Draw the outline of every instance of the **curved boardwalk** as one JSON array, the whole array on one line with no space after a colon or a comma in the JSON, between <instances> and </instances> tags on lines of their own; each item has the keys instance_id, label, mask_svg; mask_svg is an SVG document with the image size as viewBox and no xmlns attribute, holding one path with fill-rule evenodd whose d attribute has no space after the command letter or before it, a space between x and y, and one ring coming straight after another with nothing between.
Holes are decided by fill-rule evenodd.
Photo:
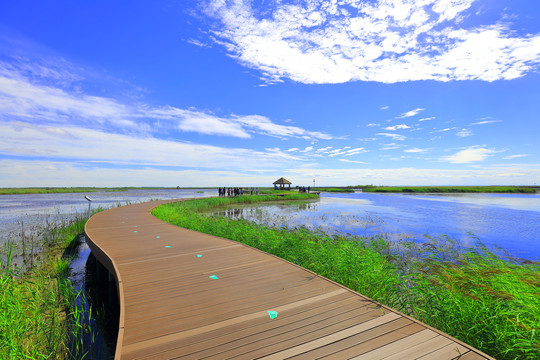
<instances>
[{"instance_id":1,"label":"curved boardwalk","mask_svg":"<svg viewBox=\"0 0 540 360\"><path fill-rule=\"evenodd\" d=\"M170 225L152 216L149 211L164 201L119 207L96 214L86 224L87 241L95 256L115 276L120 302L120 320L116 359L286 359L432 359L436 360L453 359L471 360L491 358L445 334L380 305L361 295L286 261L232 241L196 232ZM277 311L277 317L271 318L269 311Z\"/></svg>"}]
</instances>

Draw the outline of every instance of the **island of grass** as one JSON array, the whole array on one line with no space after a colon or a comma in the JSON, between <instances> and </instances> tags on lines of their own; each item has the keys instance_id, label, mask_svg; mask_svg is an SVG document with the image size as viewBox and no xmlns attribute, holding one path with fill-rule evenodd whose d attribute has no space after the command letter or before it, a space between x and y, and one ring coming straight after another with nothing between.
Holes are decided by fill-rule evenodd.
<instances>
[{"instance_id":1,"label":"island of grass","mask_svg":"<svg viewBox=\"0 0 540 360\"><path fill-rule=\"evenodd\" d=\"M161 205L152 211L155 216L174 225L240 242L290 261L417 319L461 340L498 359L536 359L540 346L540 301L538 290L540 283L540 265L535 262L508 261L500 258L480 244L475 247L463 249L460 244L444 236L438 239L428 238L423 245L412 242L403 243L398 247L381 236L361 237L328 234L303 228L276 228L239 219L202 214L212 208L234 204L273 201L312 199L317 195L293 192L290 196L244 196L233 198L206 198Z\"/></svg>"},{"instance_id":2,"label":"island of grass","mask_svg":"<svg viewBox=\"0 0 540 360\"><path fill-rule=\"evenodd\" d=\"M141 187L128 187L108 188L86 187L35 187L31 188L0 188L0 195L32 194L41 194L64 193L85 193L102 191L109 192L117 192L140 189L143 190L170 189L173 189L171 188Z\"/></svg>"},{"instance_id":3,"label":"island of grass","mask_svg":"<svg viewBox=\"0 0 540 360\"><path fill-rule=\"evenodd\" d=\"M354 190L350 188L332 187L317 187L315 188L311 188L311 191L322 192L341 193L354 193Z\"/></svg>"},{"instance_id":4,"label":"island of grass","mask_svg":"<svg viewBox=\"0 0 540 360\"><path fill-rule=\"evenodd\" d=\"M513 193L536 194L537 190L533 187L517 186L424 186L402 187L374 186L361 186L363 192L390 193Z\"/></svg>"}]
</instances>

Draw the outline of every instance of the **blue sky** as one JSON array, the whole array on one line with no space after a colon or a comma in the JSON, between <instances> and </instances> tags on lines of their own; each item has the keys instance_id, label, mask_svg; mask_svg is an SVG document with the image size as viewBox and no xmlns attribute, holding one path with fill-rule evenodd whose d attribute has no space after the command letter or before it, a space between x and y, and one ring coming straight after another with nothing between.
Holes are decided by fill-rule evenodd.
<instances>
[{"instance_id":1,"label":"blue sky","mask_svg":"<svg viewBox=\"0 0 540 360\"><path fill-rule=\"evenodd\" d=\"M3 0L0 7L0 187L27 186L268 186L281 175L299 185L349 185L364 184L403 185L540 184L540 73L540 5L539 1L458 0L222 1L94 1L88 2Z\"/></svg>"}]
</instances>

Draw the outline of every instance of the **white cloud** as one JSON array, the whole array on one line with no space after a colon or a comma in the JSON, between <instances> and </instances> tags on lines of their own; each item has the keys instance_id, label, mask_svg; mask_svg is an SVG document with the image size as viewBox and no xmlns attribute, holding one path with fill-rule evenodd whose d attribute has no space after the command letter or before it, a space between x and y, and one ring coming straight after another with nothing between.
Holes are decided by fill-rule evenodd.
<instances>
[{"instance_id":1,"label":"white cloud","mask_svg":"<svg viewBox=\"0 0 540 360\"><path fill-rule=\"evenodd\" d=\"M427 121L435 119L435 117L428 117L426 118L422 118L418 120L420 122Z\"/></svg>"},{"instance_id":2,"label":"white cloud","mask_svg":"<svg viewBox=\"0 0 540 360\"><path fill-rule=\"evenodd\" d=\"M382 106L381 105L380 110L385 110L389 109L389 106Z\"/></svg>"},{"instance_id":3,"label":"white cloud","mask_svg":"<svg viewBox=\"0 0 540 360\"><path fill-rule=\"evenodd\" d=\"M370 123L365 126L367 127L376 127L380 126L380 124L372 123Z\"/></svg>"},{"instance_id":4,"label":"white cloud","mask_svg":"<svg viewBox=\"0 0 540 360\"><path fill-rule=\"evenodd\" d=\"M399 144L393 143L389 143L391 144L386 144L380 149L384 151L391 150L399 149L400 148L404 146Z\"/></svg>"},{"instance_id":5,"label":"white cloud","mask_svg":"<svg viewBox=\"0 0 540 360\"><path fill-rule=\"evenodd\" d=\"M398 119L411 117L416 115L426 109L421 108L417 108L404 113L397 117L395 118Z\"/></svg>"},{"instance_id":6,"label":"white cloud","mask_svg":"<svg viewBox=\"0 0 540 360\"><path fill-rule=\"evenodd\" d=\"M390 133L378 133L375 135L379 136L383 136L392 138L394 140L402 141L406 139L406 136L398 134Z\"/></svg>"},{"instance_id":7,"label":"white cloud","mask_svg":"<svg viewBox=\"0 0 540 360\"><path fill-rule=\"evenodd\" d=\"M475 122L470 124L471 126L476 125L482 125L494 123L502 122L502 120L485 120L483 121Z\"/></svg>"},{"instance_id":8,"label":"white cloud","mask_svg":"<svg viewBox=\"0 0 540 360\"><path fill-rule=\"evenodd\" d=\"M428 151L428 149L412 148L408 148L410 149L405 149L404 152L411 153L424 153Z\"/></svg>"},{"instance_id":9,"label":"white cloud","mask_svg":"<svg viewBox=\"0 0 540 360\"><path fill-rule=\"evenodd\" d=\"M373 169L362 167L342 168L286 167L249 170L190 169L130 168L122 168L90 164L83 166L78 162L58 162L42 160L31 160L25 161L6 159L0 159L0 183L2 187L63 186L192 186L216 186L216 178L222 186L268 186L274 181L278 172L295 184L310 183L316 178L316 184L322 186L341 186L361 184L394 185L446 185L450 183L458 185L490 185L495 182L499 184L530 184L532 179L540 179L540 165L504 165L475 169L450 170L425 168L411 168ZM339 159L344 163L351 163L346 159ZM34 174L41 174L38 180Z\"/></svg>"},{"instance_id":10,"label":"white cloud","mask_svg":"<svg viewBox=\"0 0 540 360\"><path fill-rule=\"evenodd\" d=\"M229 148L199 144L183 141L165 140L147 136L143 137L112 133L79 127L56 127L36 125L25 123L12 123L10 124L0 124L0 152L6 154L22 157L75 159L84 162L105 162L119 165L148 166L165 166L206 168L257 169L267 167L280 167L289 161L293 162L301 159L281 151L254 151L250 149L238 148Z\"/></svg>"},{"instance_id":11,"label":"white cloud","mask_svg":"<svg viewBox=\"0 0 540 360\"><path fill-rule=\"evenodd\" d=\"M460 130L455 134L459 137L465 137L472 136L473 134L473 132L469 129L464 128Z\"/></svg>"},{"instance_id":12,"label":"white cloud","mask_svg":"<svg viewBox=\"0 0 540 360\"><path fill-rule=\"evenodd\" d=\"M78 124L102 130L121 130L125 132L151 133L165 127L208 135L217 135L248 138L255 134L284 138L299 138L307 140L322 139L333 139L331 135L294 126L280 125L261 115L253 115L220 117L213 114L191 109L180 109L172 106L154 107L144 104L123 104L112 98L88 95L77 91L70 91L57 87L34 83L34 72L39 72L40 78L48 74L42 67L34 68L21 64L10 66L0 61L0 114L7 120L38 120L50 124ZM31 74L26 77L23 73Z\"/></svg>"},{"instance_id":13,"label":"white cloud","mask_svg":"<svg viewBox=\"0 0 540 360\"><path fill-rule=\"evenodd\" d=\"M213 31L214 41L222 46L243 65L260 70L267 81L280 81L285 78L304 83L339 83L351 81L375 81L389 83L414 80L477 80L492 81L500 79L512 79L523 76L537 67L540 60L540 35L534 34L518 37L501 20L485 26L467 26L460 20L475 13L470 9L474 0L425 0L419 1L391 0L359 1L355 0L327 1L312 0L289 3L279 1L253 8L254 2L243 0L230 1L210 0L204 10L206 14L218 20Z\"/></svg>"},{"instance_id":14,"label":"white cloud","mask_svg":"<svg viewBox=\"0 0 540 360\"><path fill-rule=\"evenodd\" d=\"M345 159L339 159L339 161L348 163L365 164L366 164L366 162L353 160Z\"/></svg>"},{"instance_id":15,"label":"white cloud","mask_svg":"<svg viewBox=\"0 0 540 360\"><path fill-rule=\"evenodd\" d=\"M389 126L389 127L384 128L384 130L388 130L393 131L401 129L409 129L410 127L404 124L400 124L400 125Z\"/></svg>"},{"instance_id":16,"label":"white cloud","mask_svg":"<svg viewBox=\"0 0 540 360\"><path fill-rule=\"evenodd\" d=\"M305 149L301 150L300 151L300 152L305 153L312 151L314 148L311 146L306 147Z\"/></svg>"},{"instance_id":17,"label":"white cloud","mask_svg":"<svg viewBox=\"0 0 540 360\"><path fill-rule=\"evenodd\" d=\"M496 150L490 149L484 147L478 146L473 146L466 149L459 151L453 155L442 157L441 160L453 163L466 163L482 161L497 152Z\"/></svg>"},{"instance_id":18,"label":"white cloud","mask_svg":"<svg viewBox=\"0 0 540 360\"><path fill-rule=\"evenodd\" d=\"M529 154L518 154L514 155L510 155L502 158L507 160L509 159L513 159L525 157L530 156Z\"/></svg>"},{"instance_id":19,"label":"white cloud","mask_svg":"<svg viewBox=\"0 0 540 360\"><path fill-rule=\"evenodd\" d=\"M233 115L227 118L218 117L212 114L191 110L186 110L168 106L167 107L151 109L144 112L144 116L153 119L166 119L175 123L178 129L185 131L190 131L210 135L221 135L232 136L242 138L250 138L252 133L259 134L281 138L302 138L307 140L314 139L332 139L332 136L324 133L314 131L310 131L294 126L288 126L276 124L266 117L258 115L239 116Z\"/></svg>"},{"instance_id":20,"label":"white cloud","mask_svg":"<svg viewBox=\"0 0 540 360\"><path fill-rule=\"evenodd\" d=\"M368 152L362 147L358 148L356 148L348 149L346 148L333 151L328 155L329 157L340 156L350 156L358 154Z\"/></svg>"}]
</instances>

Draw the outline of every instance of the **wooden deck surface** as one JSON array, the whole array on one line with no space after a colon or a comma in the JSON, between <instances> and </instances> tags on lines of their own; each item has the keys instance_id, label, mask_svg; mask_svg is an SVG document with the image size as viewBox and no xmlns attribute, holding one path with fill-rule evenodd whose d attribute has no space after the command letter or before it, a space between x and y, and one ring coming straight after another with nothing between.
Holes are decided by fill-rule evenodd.
<instances>
[{"instance_id":1,"label":"wooden deck surface","mask_svg":"<svg viewBox=\"0 0 540 360\"><path fill-rule=\"evenodd\" d=\"M383 306L355 292L281 259L229 240L173 226L151 216L150 210L163 202L150 202L111 209L94 215L86 224L87 241L95 256L115 276L120 302L120 320L116 359L405 359L439 360L452 359L470 360L491 358L477 350L421 323ZM276 311L278 316L272 320L268 311Z\"/></svg>"}]
</instances>

